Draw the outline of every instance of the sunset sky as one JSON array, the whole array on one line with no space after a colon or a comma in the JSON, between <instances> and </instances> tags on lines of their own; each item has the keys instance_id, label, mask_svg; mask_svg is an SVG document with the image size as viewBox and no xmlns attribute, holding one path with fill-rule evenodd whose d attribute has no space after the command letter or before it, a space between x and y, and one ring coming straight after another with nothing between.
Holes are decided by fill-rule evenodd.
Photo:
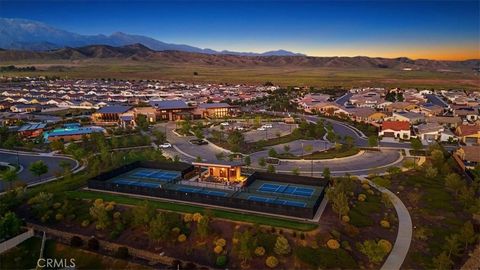
<instances>
[{"instance_id":1,"label":"sunset sky","mask_svg":"<svg viewBox=\"0 0 480 270\"><path fill-rule=\"evenodd\" d=\"M82 34L109 34L119 31L131 34L146 35L165 42L186 44L203 48L222 50L261 52L270 50L283 49L315 56L356 56L360 55L384 57L401 57L457 60L464 59L480 58L480 10L479 1L395 1L391 0L377 1L243 1L236 2L218 1L207 2L203 1L82 1L78 0L56 1L8 1L0 0L0 17L29 19L41 21L58 28Z\"/></svg>"}]
</instances>

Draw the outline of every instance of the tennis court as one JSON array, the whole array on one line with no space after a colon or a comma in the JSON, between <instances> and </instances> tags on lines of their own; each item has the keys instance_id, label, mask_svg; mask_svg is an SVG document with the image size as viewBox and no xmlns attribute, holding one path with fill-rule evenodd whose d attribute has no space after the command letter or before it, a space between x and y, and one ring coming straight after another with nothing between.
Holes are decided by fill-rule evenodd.
<instances>
[{"instance_id":1,"label":"tennis court","mask_svg":"<svg viewBox=\"0 0 480 270\"><path fill-rule=\"evenodd\" d=\"M275 204L292 206L301 207L306 207L307 203L305 202L301 202L297 201L289 200L274 198L269 198L255 195L251 195L246 199L250 200L260 202L272 203Z\"/></svg>"},{"instance_id":2,"label":"tennis court","mask_svg":"<svg viewBox=\"0 0 480 270\"><path fill-rule=\"evenodd\" d=\"M157 188L161 187L161 183L149 182L137 180L121 179L114 179L113 178L112 183L126 185L143 187L156 188Z\"/></svg>"},{"instance_id":3,"label":"tennis court","mask_svg":"<svg viewBox=\"0 0 480 270\"><path fill-rule=\"evenodd\" d=\"M132 172L129 176L136 178L151 179L163 181L170 182L181 177L181 173L179 172L162 170L154 169L146 169L142 168L136 170Z\"/></svg>"},{"instance_id":4,"label":"tennis court","mask_svg":"<svg viewBox=\"0 0 480 270\"><path fill-rule=\"evenodd\" d=\"M315 191L315 189L311 188L301 187L289 184L279 184L267 183L263 183L258 189L258 191L266 193L274 193L290 195L294 196L307 197L311 197Z\"/></svg>"},{"instance_id":5,"label":"tennis court","mask_svg":"<svg viewBox=\"0 0 480 270\"><path fill-rule=\"evenodd\" d=\"M202 194L216 196L225 197L229 194L226 192L220 191L194 187L181 186L175 189L177 190L177 191L189 193L200 193Z\"/></svg>"}]
</instances>

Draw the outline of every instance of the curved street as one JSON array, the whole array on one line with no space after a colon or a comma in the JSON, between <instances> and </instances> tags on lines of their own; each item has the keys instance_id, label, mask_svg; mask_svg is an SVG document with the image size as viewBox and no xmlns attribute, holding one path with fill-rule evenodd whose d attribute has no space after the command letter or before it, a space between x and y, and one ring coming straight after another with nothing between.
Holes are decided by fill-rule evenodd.
<instances>
[{"instance_id":1,"label":"curved street","mask_svg":"<svg viewBox=\"0 0 480 270\"><path fill-rule=\"evenodd\" d=\"M343 175L347 173L358 175L364 175L374 172L378 173L385 172L388 167L393 166L401 166L403 158L399 151L395 149L381 149L378 151L362 151L358 154L350 157L322 160L281 160L280 164L276 165L276 171L291 173L293 169L297 169L303 174L309 174L315 176L320 175L325 167L328 167L333 175ZM164 150L167 155L172 156L178 155L182 160L192 162L198 157L208 161L213 161L217 160L216 155L220 153L228 153L230 152L211 143L207 145L193 145L188 141L194 138L193 136L179 136L173 132L175 125L173 122L162 126L166 132L167 140L175 147ZM291 152L297 153L303 149L301 145L309 143L319 148L328 146L329 142L318 140L308 141L301 140L288 143L291 147ZM264 150L250 154L252 168L263 169L258 164L259 159L268 156L268 150ZM346 132L357 134L347 127L338 124L338 128ZM283 146L275 146L276 150L280 150Z\"/></svg>"},{"instance_id":2,"label":"curved street","mask_svg":"<svg viewBox=\"0 0 480 270\"><path fill-rule=\"evenodd\" d=\"M18 174L18 180L22 181L28 185L46 181L57 176L60 173L64 171L59 165L61 161L65 161L70 163L72 169L76 169L79 165L77 161L70 158L60 156L56 156L48 154L42 154L23 152L19 152L3 150L0 150L0 161L9 163L13 165L19 164L21 167L20 171ZM48 172L40 177L33 175L28 169L30 164L41 159L48 167ZM0 180L0 191L4 191L7 184Z\"/></svg>"}]
</instances>

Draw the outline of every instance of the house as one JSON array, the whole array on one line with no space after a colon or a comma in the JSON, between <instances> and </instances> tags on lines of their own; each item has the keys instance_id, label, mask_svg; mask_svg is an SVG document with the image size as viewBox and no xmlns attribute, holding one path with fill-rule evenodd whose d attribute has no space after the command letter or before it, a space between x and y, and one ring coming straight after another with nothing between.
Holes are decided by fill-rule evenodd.
<instances>
[{"instance_id":1,"label":"house","mask_svg":"<svg viewBox=\"0 0 480 270\"><path fill-rule=\"evenodd\" d=\"M468 145L475 144L479 144L480 142L480 125L468 125L462 124L456 128L456 134L462 142Z\"/></svg>"},{"instance_id":2,"label":"house","mask_svg":"<svg viewBox=\"0 0 480 270\"><path fill-rule=\"evenodd\" d=\"M123 114L132 109L132 107L130 106L117 105L113 105L111 106L107 106L103 107L96 112L92 114L92 122L93 122L98 125L112 125L119 124L120 122L120 115Z\"/></svg>"},{"instance_id":3,"label":"house","mask_svg":"<svg viewBox=\"0 0 480 270\"><path fill-rule=\"evenodd\" d=\"M159 101L150 101L149 103L152 107L156 109L158 119L162 120L173 121L192 119L193 117L193 113L194 107L190 107L185 101L181 100L161 100Z\"/></svg>"},{"instance_id":4,"label":"house","mask_svg":"<svg viewBox=\"0 0 480 270\"><path fill-rule=\"evenodd\" d=\"M461 146L455 153L456 159L458 163L459 160L464 164L459 164L465 169L474 169L479 163L480 165L480 146Z\"/></svg>"},{"instance_id":5,"label":"house","mask_svg":"<svg viewBox=\"0 0 480 270\"><path fill-rule=\"evenodd\" d=\"M356 108L350 108L346 109L347 113L351 120L355 121L360 122L374 123L384 121L382 120L389 116L386 113L377 111L371 108L365 108L360 107Z\"/></svg>"},{"instance_id":6,"label":"house","mask_svg":"<svg viewBox=\"0 0 480 270\"><path fill-rule=\"evenodd\" d=\"M434 123L451 128L455 128L462 123L462 119L460 117L442 116L433 116L431 117L427 117L426 120L427 123Z\"/></svg>"},{"instance_id":7,"label":"house","mask_svg":"<svg viewBox=\"0 0 480 270\"><path fill-rule=\"evenodd\" d=\"M408 111L417 109L420 107L416 104L414 104L407 102L394 102L386 107L386 110L389 112L404 111Z\"/></svg>"},{"instance_id":8,"label":"house","mask_svg":"<svg viewBox=\"0 0 480 270\"><path fill-rule=\"evenodd\" d=\"M36 112L41 111L42 107L41 105L37 104L25 104L21 103L19 104L15 104L10 107L11 112L22 113Z\"/></svg>"},{"instance_id":9,"label":"house","mask_svg":"<svg viewBox=\"0 0 480 270\"><path fill-rule=\"evenodd\" d=\"M412 124L417 124L425 121L425 116L422 114L413 112L405 111L396 111L398 112L393 112L392 116L392 120L397 121L406 121Z\"/></svg>"},{"instance_id":10,"label":"house","mask_svg":"<svg viewBox=\"0 0 480 270\"><path fill-rule=\"evenodd\" d=\"M436 105L432 103L427 103L420 105L419 108L410 110L413 112L424 114L424 115L429 116L441 115L443 112L444 111L443 107Z\"/></svg>"},{"instance_id":11,"label":"house","mask_svg":"<svg viewBox=\"0 0 480 270\"><path fill-rule=\"evenodd\" d=\"M194 114L200 116L200 118L217 118L232 117L236 115L238 110L238 107L229 105L230 104L224 103L201 103L203 104L199 104L197 108L195 109Z\"/></svg>"},{"instance_id":12,"label":"house","mask_svg":"<svg viewBox=\"0 0 480 270\"><path fill-rule=\"evenodd\" d=\"M470 122L474 122L480 118L478 109L477 109L470 107L461 107L459 108L455 108L453 112L455 116L457 116Z\"/></svg>"},{"instance_id":13,"label":"house","mask_svg":"<svg viewBox=\"0 0 480 270\"><path fill-rule=\"evenodd\" d=\"M381 128L379 132L379 136L382 137L387 137L406 140L409 140L411 136L410 125L410 123L406 121L384 121L381 126Z\"/></svg>"},{"instance_id":14,"label":"house","mask_svg":"<svg viewBox=\"0 0 480 270\"><path fill-rule=\"evenodd\" d=\"M40 136L43 132L46 125L45 123L29 123L22 125L17 131L18 134L24 137L32 138Z\"/></svg>"},{"instance_id":15,"label":"house","mask_svg":"<svg viewBox=\"0 0 480 270\"><path fill-rule=\"evenodd\" d=\"M442 133L445 129L444 127L435 123L424 123L426 124L421 124L416 127L415 129L417 138L418 138L424 142L428 142L427 143L435 141L440 140L441 135Z\"/></svg>"},{"instance_id":16,"label":"house","mask_svg":"<svg viewBox=\"0 0 480 270\"><path fill-rule=\"evenodd\" d=\"M314 105L310 109L313 111L319 112L326 115L332 115L338 110L343 110L343 112L345 108L342 106L332 102L321 102Z\"/></svg>"}]
</instances>

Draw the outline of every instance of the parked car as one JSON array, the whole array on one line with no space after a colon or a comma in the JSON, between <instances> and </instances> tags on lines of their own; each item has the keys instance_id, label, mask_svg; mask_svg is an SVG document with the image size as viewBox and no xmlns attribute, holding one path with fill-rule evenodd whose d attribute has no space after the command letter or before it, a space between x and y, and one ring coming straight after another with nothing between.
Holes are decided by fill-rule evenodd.
<instances>
[{"instance_id":1,"label":"parked car","mask_svg":"<svg viewBox=\"0 0 480 270\"><path fill-rule=\"evenodd\" d=\"M169 148L173 146L169 143L162 143L164 144L160 144L159 147L162 148Z\"/></svg>"},{"instance_id":2,"label":"parked car","mask_svg":"<svg viewBox=\"0 0 480 270\"><path fill-rule=\"evenodd\" d=\"M262 127L256 129L259 131L265 131L266 129L266 128L262 126Z\"/></svg>"},{"instance_id":3,"label":"parked car","mask_svg":"<svg viewBox=\"0 0 480 270\"><path fill-rule=\"evenodd\" d=\"M239 126L240 127L235 127L236 130L242 131L245 129L243 127Z\"/></svg>"},{"instance_id":4,"label":"parked car","mask_svg":"<svg viewBox=\"0 0 480 270\"><path fill-rule=\"evenodd\" d=\"M197 145L207 145L208 143L207 141L200 139L194 139L190 140L190 143Z\"/></svg>"},{"instance_id":5,"label":"parked car","mask_svg":"<svg viewBox=\"0 0 480 270\"><path fill-rule=\"evenodd\" d=\"M221 123L220 124L220 125L225 126L229 126L229 123L227 122L223 122Z\"/></svg>"}]
</instances>

